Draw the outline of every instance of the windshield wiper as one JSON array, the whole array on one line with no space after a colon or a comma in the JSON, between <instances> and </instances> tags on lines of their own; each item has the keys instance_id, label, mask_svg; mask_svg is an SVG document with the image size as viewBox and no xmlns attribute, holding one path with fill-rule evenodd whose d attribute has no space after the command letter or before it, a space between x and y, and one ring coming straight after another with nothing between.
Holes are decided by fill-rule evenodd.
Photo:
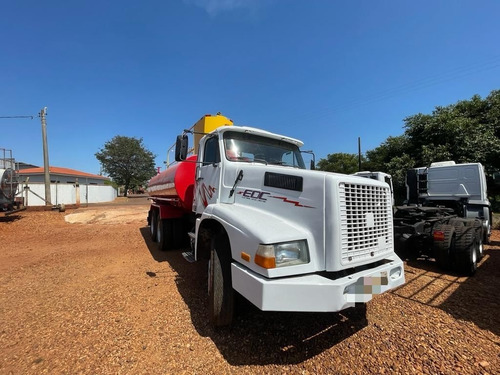
<instances>
[{"instance_id":1,"label":"windshield wiper","mask_svg":"<svg viewBox=\"0 0 500 375\"><path fill-rule=\"evenodd\" d=\"M234 193L236 186L238 183L238 182L242 180L243 176L243 170L240 170L232 188L229 195L229 198L231 198Z\"/></svg>"}]
</instances>

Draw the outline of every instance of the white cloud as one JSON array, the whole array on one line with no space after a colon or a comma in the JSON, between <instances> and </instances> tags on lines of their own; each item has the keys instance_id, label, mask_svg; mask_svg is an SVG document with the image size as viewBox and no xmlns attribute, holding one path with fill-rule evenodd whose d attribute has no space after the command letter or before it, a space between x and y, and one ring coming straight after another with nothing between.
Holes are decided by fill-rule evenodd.
<instances>
[{"instance_id":1,"label":"white cloud","mask_svg":"<svg viewBox=\"0 0 500 375\"><path fill-rule=\"evenodd\" d=\"M254 10L258 5L259 0L184 0L185 3L189 4L193 4L206 10L209 15L214 16L221 12L230 11L240 8L246 8L250 10Z\"/></svg>"}]
</instances>

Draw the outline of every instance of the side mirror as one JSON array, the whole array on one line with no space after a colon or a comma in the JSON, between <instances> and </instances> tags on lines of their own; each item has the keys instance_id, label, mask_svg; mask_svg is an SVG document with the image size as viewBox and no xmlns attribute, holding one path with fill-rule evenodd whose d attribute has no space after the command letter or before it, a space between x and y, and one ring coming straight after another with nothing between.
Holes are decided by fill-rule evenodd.
<instances>
[{"instance_id":1,"label":"side mirror","mask_svg":"<svg viewBox=\"0 0 500 375\"><path fill-rule=\"evenodd\" d=\"M315 164L314 160L311 160L310 163L310 170L315 170Z\"/></svg>"},{"instance_id":2,"label":"side mirror","mask_svg":"<svg viewBox=\"0 0 500 375\"><path fill-rule=\"evenodd\" d=\"M188 150L188 136L185 134L181 134L183 135L178 135L176 140L175 155L175 160L178 161L182 161L186 159Z\"/></svg>"}]
</instances>

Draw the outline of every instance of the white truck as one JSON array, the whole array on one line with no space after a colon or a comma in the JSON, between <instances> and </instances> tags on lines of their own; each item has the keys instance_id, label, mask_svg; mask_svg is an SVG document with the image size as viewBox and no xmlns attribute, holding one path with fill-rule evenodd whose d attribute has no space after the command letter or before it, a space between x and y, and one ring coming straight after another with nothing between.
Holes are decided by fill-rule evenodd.
<instances>
[{"instance_id":1,"label":"white truck","mask_svg":"<svg viewBox=\"0 0 500 375\"><path fill-rule=\"evenodd\" d=\"M364 178L306 169L300 151L302 141L250 127L232 126L232 122L221 115L203 117L192 129L177 137L175 155L178 162L151 180L148 189L152 202L148 217L152 237L162 251L184 245L184 238L191 238L191 248L184 256L191 261L208 260L209 315L214 326L228 325L232 322L235 291L263 311L334 312L367 302L375 295L402 285L405 281L403 262L394 252L391 192L387 184ZM200 137L199 145L194 146L196 156L188 156L188 132Z\"/></svg>"},{"instance_id":2,"label":"white truck","mask_svg":"<svg viewBox=\"0 0 500 375\"><path fill-rule=\"evenodd\" d=\"M394 221L396 248L414 255L424 255L432 257L444 268L452 268L461 273L472 274L476 271L478 261L483 255L483 243L489 243L492 224L492 215L491 206L487 196L486 179L483 167L480 163L471 163L457 164L452 161L446 161L431 164L431 166L411 169L407 172L406 182L407 190L407 200L406 205L396 207Z\"/></svg>"},{"instance_id":3,"label":"white truck","mask_svg":"<svg viewBox=\"0 0 500 375\"><path fill-rule=\"evenodd\" d=\"M394 191L393 186L392 177L391 175L384 172L376 171L375 172L371 171L360 171L353 174L353 175L372 179L387 183L389 185L391 193L391 197L392 205L395 205Z\"/></svg>"}]
</instances>

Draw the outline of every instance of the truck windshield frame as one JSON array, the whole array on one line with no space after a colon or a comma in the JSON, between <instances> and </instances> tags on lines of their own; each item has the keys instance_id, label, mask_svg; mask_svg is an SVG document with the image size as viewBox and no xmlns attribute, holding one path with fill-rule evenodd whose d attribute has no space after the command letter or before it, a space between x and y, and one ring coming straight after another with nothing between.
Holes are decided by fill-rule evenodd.
<instances>
[{"instance_id":1,"label":"truck windshield frame","mask_svg":"<svg viewBox=\"0 0 500 375\"><path fill-rule=\"evenodd\" d=\"M225 131L223 137L225 154L227 160L231 161L248 162L258 162L271 165L278 165L292 167L302 169L306 169L303 159L298 146L290 142L278 139L245 132Z\"/></svg>"}]
</instances>

